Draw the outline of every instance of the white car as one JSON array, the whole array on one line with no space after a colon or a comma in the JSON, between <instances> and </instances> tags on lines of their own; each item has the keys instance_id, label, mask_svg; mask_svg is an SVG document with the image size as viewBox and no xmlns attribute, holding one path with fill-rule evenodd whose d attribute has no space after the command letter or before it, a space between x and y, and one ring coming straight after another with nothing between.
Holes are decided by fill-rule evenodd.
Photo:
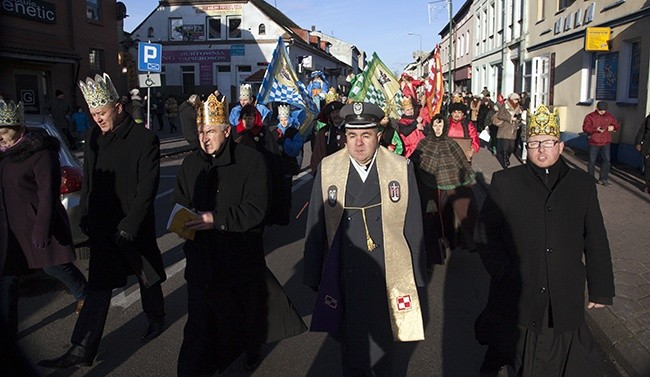
<instances>
[{"instance_id":1,"label":"white car","mask_svg":"<svg viewBox=\"0 0 650 377\"><path fill-rule=\"evenodd\" d=\"M68 215L72 231L74 245L78 246L86 242L88 238L79 228L80 215L78 208L80 201L80 191L82 186L83 176L82 165L75 155L69 150L64 138L54 126L47 122L26 121L25 124L30 132L46 134L56 137L60 142L59 157L61 168L61 180L60 193L61 201Z\"/></svg>"}]
</instances>

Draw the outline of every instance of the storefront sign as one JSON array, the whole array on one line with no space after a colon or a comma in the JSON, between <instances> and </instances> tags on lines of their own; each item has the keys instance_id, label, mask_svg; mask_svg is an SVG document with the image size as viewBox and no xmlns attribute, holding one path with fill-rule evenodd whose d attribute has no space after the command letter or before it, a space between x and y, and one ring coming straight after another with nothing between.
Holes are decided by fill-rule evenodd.
<instances>
[{"instance_id":1,"label":"storefront sign","mask_svg":"<svg viewBox=\"0 0 650 377\"><path fill-rule=\"evenodd\" d=\"M217 4L213 4L209 5L194 5L196 13L204 13L210 16L221 15L242 15L243 8L242 4L225 4L221 5Z\"/></svg>"},{"instance_id":2,"label":"storefront sign","mask_svg":"<svg viewBox=\"0 0 650 377\"><path fill-rule=\"evenodd\" d=\"M164 50L162 56L163 64L168 63L188 63L217 62L230 62L231 58L230 49L211 49L209 50Z\"/></svg>"},{"instance_id":3,"label":"storefront sign","mask_svg":"<svg viewBox=\"0 0 650 377\"><path fill-rule=\"evenodd\" d=\"M47 2L40 0L0 0L0 10L2 13L35 21L53 24L56 23L56 11L54 3Z\"/></svg>"},{"instance_id":4,"label":"storefront sign","mask_svg":"<svg viewBox=\"0 0 650 377\"><path fill-rule=\"evenodd\" d=\"M611 53L607 53L599 54L597 61L597 67L596 96L596 100L617 100L617 86L618 64L618 52L613 52Z\"/></svg>"},{"instance_id":5,"label":"storefront sign","mask_svg":"<svg viewBox=\"0 0 650 377\"><path fill-rule=\"evenodd\" d=\"M585 47L585 51L609 51L609 43L610 38L611 28L607 27L586 27Z\"/></svg>"}]
</instances>

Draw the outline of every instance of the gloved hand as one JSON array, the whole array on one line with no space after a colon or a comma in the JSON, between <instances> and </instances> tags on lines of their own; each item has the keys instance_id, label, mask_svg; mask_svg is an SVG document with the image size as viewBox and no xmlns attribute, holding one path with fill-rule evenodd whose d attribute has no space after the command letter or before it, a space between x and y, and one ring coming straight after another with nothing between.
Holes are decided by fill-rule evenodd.
<instances>
[{"instance_id":1,"label":"gloved hand","mask_svg":"<svg viewBox=\"0 0 650 377\"><path fill-rule=\"evenodd\" d=\"M89 229L88 218L87 216L83 216L80 220L79 225L80 230L87 236L91 236L89 234Z\"/></svg>"},{"instance_id":2,"label":"gloved hand","mask_svg":"<svg viewBox=\"0 0 650 377\"><path fill-rule=\"evenodd\" d=\"M119 247L122 247L131 243L135 240L135 235L132 234L122 230L118 230L114 236L114 240L115 244Z\"/></svg>"},{"instance_id":3,"label":"gloved hand","mask_svg":"<svg viewBox=\"0 0 650 377\"><path fill-rule=\"evenodd\" d=\"M284 137L289 139L293 139L294 137L298 132L297 128L293 127L290 127L285 131L284 136Z\"/></svg>"}]
</instances>

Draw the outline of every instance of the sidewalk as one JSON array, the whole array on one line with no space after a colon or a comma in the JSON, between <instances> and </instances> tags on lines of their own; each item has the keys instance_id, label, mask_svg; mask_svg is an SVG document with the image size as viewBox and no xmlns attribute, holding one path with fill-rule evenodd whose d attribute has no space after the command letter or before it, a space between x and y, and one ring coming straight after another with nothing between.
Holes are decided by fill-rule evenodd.
<instances>
[{"instance_id":1,"label":"sidewalk","mask_svg":"<svg viewBox=\"0 0 650 377\"><path fill-rule=\"evenodd\" d=\"M644 182L640 172L621 166L613 165L609 175L610 186L598 186L599 200L607 231L612 255L616 292L613 305L601 310L588 310L587 322L602 345L613 354L617 362L632 376L650 376L650 229L647 219L650 212L650 195L643 192ZM502 169L495 157L483 148L473 159L473 167L477 174L477 181L487 188L490 184L492 173ZM563 156L572 167L586 171L587 165L587 153L579 151L573 151L565 148ZM513 157L510 165L515 166L521 163Z\"/></svg>"}]
</instances>

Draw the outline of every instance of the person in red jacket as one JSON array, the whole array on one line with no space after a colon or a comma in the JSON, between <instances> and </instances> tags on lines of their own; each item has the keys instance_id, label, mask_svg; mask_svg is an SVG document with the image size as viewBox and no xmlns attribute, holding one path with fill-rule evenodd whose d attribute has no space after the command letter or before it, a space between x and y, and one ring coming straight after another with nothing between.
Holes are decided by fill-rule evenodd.
<instances>
[{"instance_id":1,"label":"person in red jacket","mask_svg":"<svg viewBox=\"0 0 650 377\"><path fill-rule=\"evenodd\" d=\"M462 146L469 162L473 155L479 152L480 144L477 131L475 125L470 120L466 118L468 107L461 103L452 103L449 108L450 117L449 120L449 128L448 137L452 139L470 139L471 148L466 148L463 144Z\"/></svg>"},{"instance_id":2,"label":"person in red jacket","mask_svg":"<svg viewBox=\"0 0 650 377\"><path fill-rule=\"evenodd\" d=\"M588 135L589 151L588 175L595 177L595 166L598 155L601 155L601 167L599 181L600 184L605 186L609 185L608 176L611 165L610 156L611 132L615 132L620 129L620 125L611 113L607 112L607 102L603 101L599 101L594 112L589 113L585 118L583 122L583 131Z\"/></svg>"}]
</instances>

